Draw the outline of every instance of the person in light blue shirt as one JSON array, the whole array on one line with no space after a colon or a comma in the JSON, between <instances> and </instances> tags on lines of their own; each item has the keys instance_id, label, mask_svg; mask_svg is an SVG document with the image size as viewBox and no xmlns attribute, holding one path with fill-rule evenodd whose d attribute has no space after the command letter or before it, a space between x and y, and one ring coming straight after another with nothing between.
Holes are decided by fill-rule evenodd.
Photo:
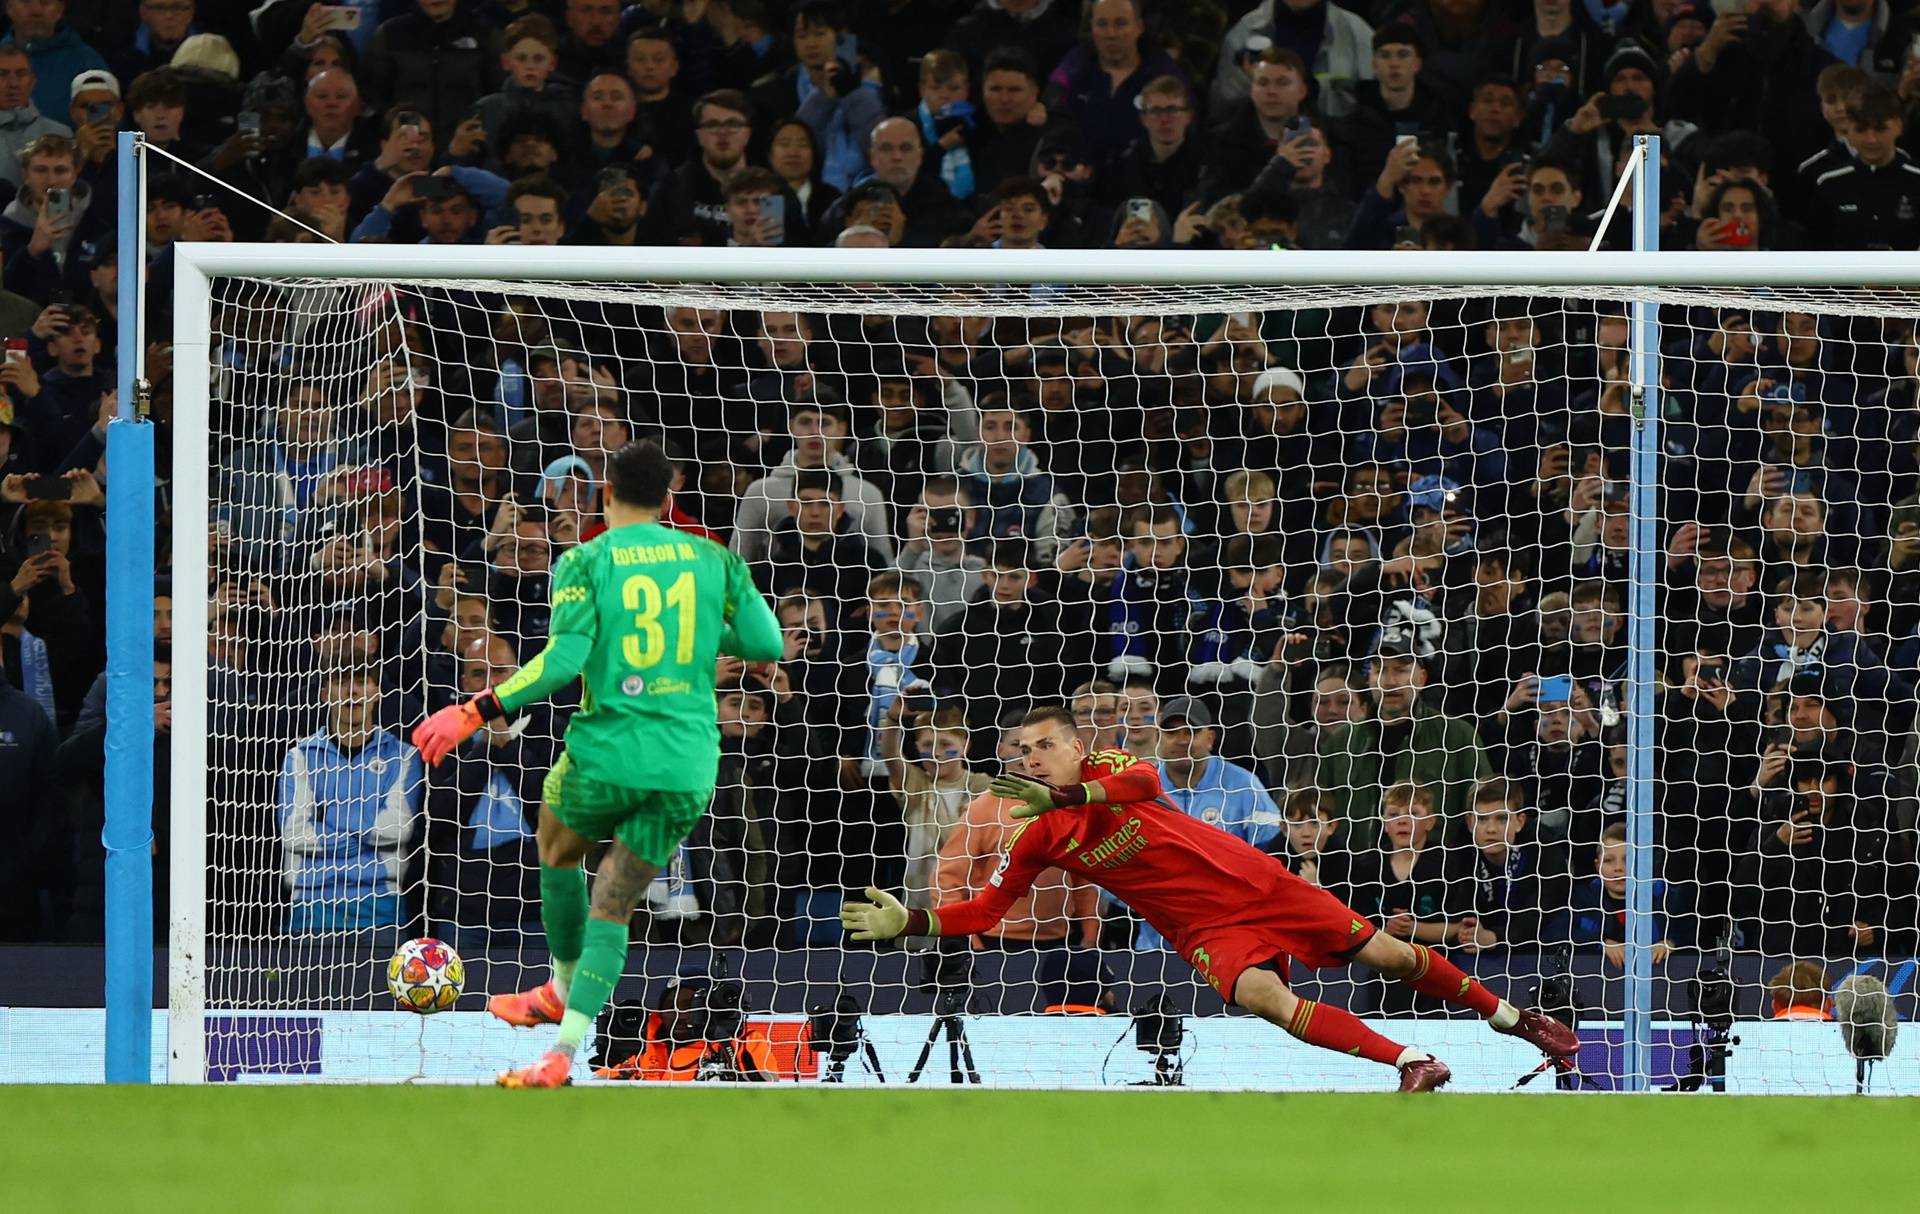
<instances>
[{"instance_id":1,"label":"person in light blue shirt","mask_svg":"<svg viewBox=\"0 0 1920 1214\"><path fill-rule=\"evenodd\" d=\"M1874 70L1874 49L1886 32L1891 20L1890 9L1884 0L1822 0L1802 17L1813 38L1842 63Z\"/></svg>"},{"instance_id":2,"label":"person in light blue shirt","mask_svg":"<svg viewBox=\"0 0 1920 1214\"><path fill-rule=\"evenodd\" d=\"M1263 784L1252 771L1211 754L1218 732L1212 711L1198 699L1182 696L1168 701L1159 714L1159 774L1169 802L1188 815L1215 826L1257 848L1265 849L1282 833L1284 818ZM1141 925L1137 947L1144 950L1170 948L1164 939L1151 925Z\"/></svg>"},{"instance_id":3,"label":"person in light blue shirt","mask_svg":"<svg viewBox=\"0 0 1920 1214\"><path fill-rule=\"evenodd\" d=\"M380 699L379 677L370 665L340 664L325 673L326 721L315 733L293 744L283 762L279 783L278 811L285 880L291 904L287 926L291 933L391 934L404 917L402 890L405 849L416 828L424 773L417 750L376 724Z\"/></svg>"}]
</instances>

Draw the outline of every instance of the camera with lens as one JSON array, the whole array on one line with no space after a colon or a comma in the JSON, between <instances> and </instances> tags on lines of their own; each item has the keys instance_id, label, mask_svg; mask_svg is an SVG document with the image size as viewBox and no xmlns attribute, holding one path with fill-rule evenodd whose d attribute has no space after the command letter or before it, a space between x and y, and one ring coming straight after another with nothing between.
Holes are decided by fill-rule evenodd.
<instances>
[{"instance_id":1,"label":"camera with lens","mask_svg":"<svg viewBox=\"0 0 1920 1214\"><path fill-rule=\"evenodd\" d=\"M973 956L964 937L939 938L935 948L920 955L920 971L916 989L936 996L936 1014L942 1016L956 1015L964 1010L971 994L973 979Z\"/></svg>"},{"instance_id":2,"label":"camera with lens","mask_svg":"<svg viewBox=\"0 0 1920 1214\"><path fill-rule=\"evenodd\" d=\"M1727 967L1726 948L1725 944L1715 954L1712 962L1701 964L1693 979L1692 1001L1695 1016L1712 1034L1723 1035L1730 1033L1735 1017L1735 986Z\"/></svg>"},{"instance_id":3,"label":"camera with lens","mask_svg":"<svg viewBox=\"0 0 1920 1214\"><path fill-rule=\"evenodd\" d=\"M646 1033L651 1011L644 1003L610 1003L602 1011L596 1021L594 1033L594 1051L589 1061L595 1069L611 1068L642 1053L647 1047Z\"/></svg>"},{"instance_id":4,"label":"camera with lens","mask_svg":"<svg viewBox=\"0 0 1920 1214\"><path fill-rule=\"evenodd\" d=\"M815 1005L808 1012L808 1040L815 1051L826 1054L832 1062L839 1063L852 1056L858 1048L862 1033L862 1009L852 996L842 991L832 1003Z\"/></svg>"},{"instance_id":5,"label":"camera with lens","mask_svg":"<svg viewBox=\"0 0 1920 1214\"><path fill-rule=\"evenodd\" d=\"M1533 1003L1542 1012L1569 1028L1578 1029L1578 1012L1574 979L1571 971L1572 947L1562 947L1545 954L1545 971L1537 983Z\"/></svg>"},{"instance_id":6,"label":"camera with lens","mask_svg":"<svg viewBox=\"0 0 1920 1214\"><path fill-rule=\"evenodd\" d=\"M1133 1031L1136 1048L1154 1059L1154 1073L1151 1079L1140 1081L1141 1086L1182 1086L1184 1063L1179 1056L1186 1039L1184 1020L1178 1008L1165 993L1160 993L1133 1010Z\"/></svg>"}]
</instances>

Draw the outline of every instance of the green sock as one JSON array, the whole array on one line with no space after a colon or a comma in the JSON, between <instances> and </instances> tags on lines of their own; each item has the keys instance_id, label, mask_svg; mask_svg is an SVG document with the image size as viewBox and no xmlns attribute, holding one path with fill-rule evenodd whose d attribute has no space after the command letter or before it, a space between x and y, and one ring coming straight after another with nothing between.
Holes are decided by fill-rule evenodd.
<instances>
[{"instance_id":1,"label":"green sock","mask_svg":"<svg viewBox=\"0 0 1920 1214\"><path fill-rule=\"evenodd\" d=\"M588 914L588 897L585 873L579 865L563 868L542 865L540 871L541 916L553 963L554 979L563 999L566 995L582 952L582 937Z\"/></svg>"},{"instance_id":2,"label":"green sock","mask_svg":"<svg viewBox=\"0 0 1920 1214\"><path fill-rule=\"evenodd\" d=\"M628 953L629 925L590 917L585 924L585 941L577 971L567 997L567 1007L554 1048L569 1054L577 1052L594 1020L609 998L623 972Z\"/></svg>"}]
</instances>

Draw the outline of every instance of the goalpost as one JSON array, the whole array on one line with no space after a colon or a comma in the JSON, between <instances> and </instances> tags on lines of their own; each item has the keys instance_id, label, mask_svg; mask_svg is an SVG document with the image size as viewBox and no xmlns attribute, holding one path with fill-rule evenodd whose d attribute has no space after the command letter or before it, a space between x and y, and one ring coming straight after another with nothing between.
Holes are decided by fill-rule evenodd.
<instances>
[{"instance_id":1,"label":"goalpost","mask_svg":"<svg viewBox=\"0 0 1920 1214\"><path fill-rule=\"evenodd\" d=\"M852 991L892 1082L939 1013L909 954L841 946L831 920L840 894L873 880L932 905L942 870L965 872L967 769L989 771L1007 709L1070 698L1095 734L1189 771L1196 734L1272 796L1193 791L1194 812L1286 857L1293 808L1323 802L1347 839L1310 866L1377 921L1516 937L1435 940L1518 1003L1569 964L1596 1081L1639 1091L1685 1078L1697 974L1712 980L1714 942L1682 921L1734 924L1739 1090L1830 1090L1844 1053L1811 1025L1760 1026L1772 964L1808 953L1823 928L1777 889L1776 797L1748 789L1748 725L1791 734L1806 682L1739 689L1757 715L1688 736L1736 738L1686 778L1665 773L1659 728L1748 655L1655 614L1699 564L1790 576L1798 510L1821 510L1831 553L1862 558L1874 519L1835 523L1836 505L1886 515L1901 480L1896 401L1824 400L1819 389L1743 405L1700 379L1729 344L1806 341L1796 316L1813 315L1830 362L1865 382L1873 331L1920 317L1920 254L1031 252L176 245L169 1080L282 1075L361 1079L480 1078L524 1053L524 1039L490 1030L475 995L525 986L545 975L522 826L561 726L541 713L423 781L401 749L368 758L327 731L403 738L416 717L539 650L541 565L572 541L597 451L581 435L662 434L689 471L683 497L758 556L801 542L784 520L819 478L798 474L749 490L791 450L835 449L832 500L878 570L905 564L925 590L877 584L874 601L926 617L906 643L866 616L867 574L770 559L792 644L786 687L736 695L732 750L711 820L659 883L617 1002L689 973L737 975L775 1030ZM974 955L973 1042L993 1083L1112 1083L1098 1057L1126 1021L1033 1017L1029 992L1111 991L1124 1011L1167 992L1201 1041L1188 1080L1234 1086L1377 1086L1378 1078L1237 1018L1112 902L1058 887L1042 897L1098 950L994 947ZM1829 984L1886 948L1911 950L1911 715L1889 683L1847 688L1849 736L1875 738L1877 825L1860 828L1880 945L1822 965ZM1451 1061L1462 1085L1505 1089L1532 1063L1472 1022L1435 1021L1376 979L1329 972L1302 988L1379 1017ZM429 1019L388 1011L379 966L397 939L449 932L469 960L464 1010ZM1485 855L1478 826L1511 808L1518 855L1551 856L1532 915L1486 922ZM999 592L1036 609L1027 666L966 615ZM1845 467L1793 465L1796 420L1816 411ZM315 798L370 799L389 817L330 828ZM1403 879L1375 841L1419 834L1419 874ZM1528 595L1544 636L1498 621L1506 592ZM1697 553L1664 548L1695 516L1722 520ZM1732 481L1750 467L1785 471L1750 494ZM1846 476L1853 500L1808 484ZM1418 721L1403 681L1425 679ZM439 585L446 557L467 581Z\"/></svg>"}]
</instances>

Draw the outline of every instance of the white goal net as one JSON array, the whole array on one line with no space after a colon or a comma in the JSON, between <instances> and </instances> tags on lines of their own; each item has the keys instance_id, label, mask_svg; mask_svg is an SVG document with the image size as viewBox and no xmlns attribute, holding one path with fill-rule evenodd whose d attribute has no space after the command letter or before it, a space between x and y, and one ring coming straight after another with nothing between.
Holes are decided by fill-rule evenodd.
<instances>
[{"instance_id":1,"label":"white goal net","mask_svg":"<svg viewBox=\"0 0 1920 1214\"><path fill-rule=\"evenodd\" d=\"M487 1077L526 1049L481 1012L484 997L545 978L532 826L576 696L495 724L430 773L406 741L424 714L500 680L543 646L553 560L598 529L605 456L632 438L658 437L681 467L673 521L744 555L786 629L786 655L771 686L729 664L719 677L724 756L712 808L646 897L616 1005L658 1009L681 986L739 983L747 1025L772 1040L785 1077L814 1078L830 1060L808 1046L807 1014L848 995L892 1083L944 1013L962 1009L976 1067L989 1083L1074 1086L1146 1079L1154 1057L1116 1039L1149 1002L1184 1017L1186 1081L1238 1086L1379 1087L1381 1074L1234 1015L1129 907L1054 870L993 934L950 956L843 943L840 901L872 884L930 908L980 892L1012 825L985 782L1009 761L1009 725L1036 704L1070 704L1090 743L1152 758L1181 809L1271 854L1385 930L1432 946L1518 1004L1544 1003L1579 1021L1588 1084L1655 1087L1728 1075L1737 1090L1828 1090L1853 1080L1838 1034L1804 1025L1848 974L1875 974L1910 1002L1916 927L1914 688L1920 674L1920 306L1903 292L1566 288L754 285L247 278L210 279L204 450L183 410L180 461L205 461L207 498L176 503L208 535L204 918L176 911L176 951L205 1006L207 1074L376 1079ZM1646 879L1630 869L1632 460L1639 406L1627 352L1632 302L1655 304L1661 360L1655 574ZM1296 988L1446 1056L1464 1087L1508 1088L1538 1057L1364 969L1292 970ZM453 1014L417 1019L392 1011L382 965L396 943L430 934L466 959L467 991ZM1650 1010L1643 1076L1621 1073L1633 1008ZM1628 957L1629 921L1645 911L1650 961ZM951 1077L943 1044L922 1083Z\"/></svg>"}]
</instances>

